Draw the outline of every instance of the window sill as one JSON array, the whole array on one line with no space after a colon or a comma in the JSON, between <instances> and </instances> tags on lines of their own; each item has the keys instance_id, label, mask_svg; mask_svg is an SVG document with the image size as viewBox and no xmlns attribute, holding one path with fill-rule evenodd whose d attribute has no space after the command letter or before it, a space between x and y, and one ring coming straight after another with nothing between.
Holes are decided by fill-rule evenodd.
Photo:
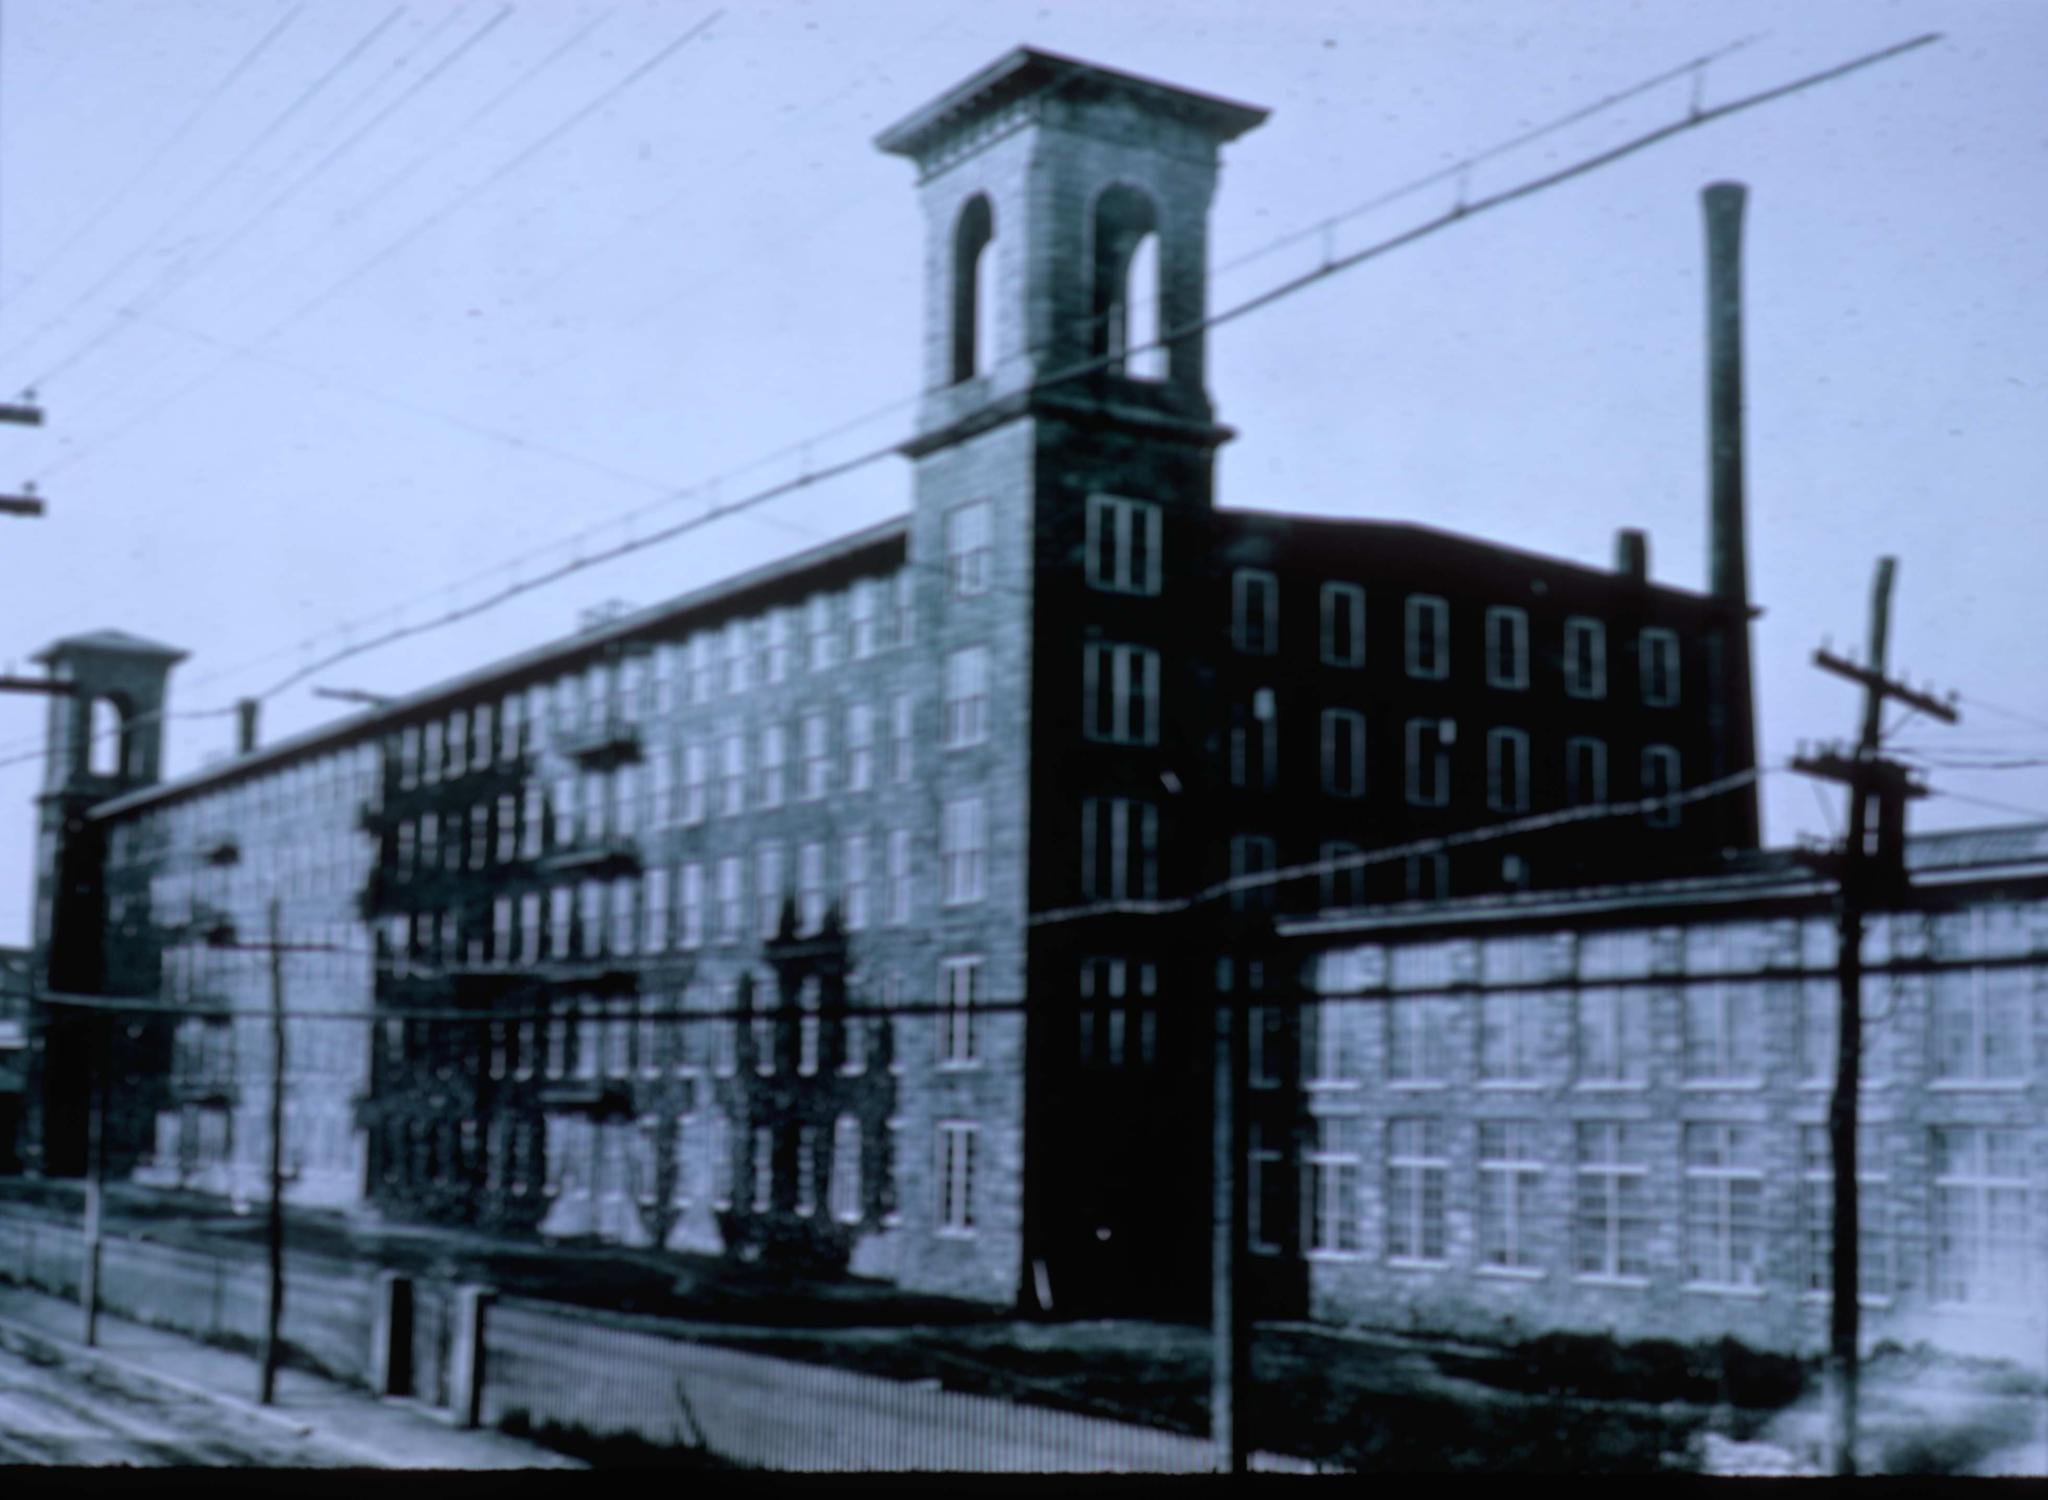
<instances>
[{"instance_id":1,"label":"window sill","mask_svg":"<svg viewBox=\"0 0 2048 1500\"><path fill-rule=\"evenodd\" d=\"M1399 1270L1426 1271L1432 1272L1447 1270L1450 1264L1447 1259L1432 1259L1389 1256L1387 1262L1388 1267Z\"/></svg>"},{"instance_id":2,"label":"window sill","mask_svg":"<svg viewBox=\"0 0 2048 1500\"><path fill-rule=\"evenodd\" d=\"M1573 1277L1574 1281L1582 1285L1621 1289L1647 1290L1652 1285L1648 1276L1629 1276L1581 1273Z\"/></svg>"},{"instance_id":3,"label":"window sill","mask_svg":"<svg viewBox=\"0 0 2048 1500\"><path fill-rule=\"evenodd\" d=\"M1827 1291L1806 1290L1799 1295L1802 1305L1814 1307L1827 1307L1832 1305L1832 1293ZM1884 1311L1894 1306L1894 1298L1864 1294L1859 1296L1858 1304L1861 1309Z\"/></svg>"},{"instance_id":4,"label":"window sill","mask_svg":"<svg viewBox=\"0 0 2048 1500\"><path fill-rule=\"evenodd\" d=\"M1475 1267L1475 1274L1482 1276L1522 1282L1546 1279L1549 1273L1543 1268L1486 1264Z\"/></svg>"},{"instance_id":5,"label":"window sill","mask_svg":"<svg viewBox=\"0 0 2048 1500\"><path fill-rule=\"evenodd\" d=\"M1476 1086L1480 1092L1511 1094L1530 1094L1545 1091L1551 1086L1548 1082L1541 1080L1509 1079L1481 1079Z\"/></svg>"},{"instance_id":6,"label":"window sill","mask_svg":"<svg viewBox=\"0 0 2048 1500\"><path fill-rule=\"evenodd\" d=\"M1632 1081L1589 1081L1581 1080L1574 1085L1575 1091L1590 1094L1639 1094L1648 1092L1648 1080Z\"/></svg>"},{"instance_id":7,"label":"window sill","mask_svg":"<svg viewBox=\"0 0 2048 1500\"><path fill-rule=\"evenodd\" d=\"M1364 1258L1362 1250L1317 1249L1312 1248L1303 1252L1305 1260L1324 1263L1356 1263Z\"/></svg>"},{"instance_id":8,"label":"window sill","mask_svg":"<svg viewBox=\"0 0 2048 1500\"><path fill-rule=\"evenodd\" d=\"M1386 1086L1391 1090L1415 1093L1442 1092L1451 1087L1446 1080L1390 1080Z\"/></svg>"},{"instance_id":9,"label":"window sill","mask_svg":"<svg viewBox=\"0 0 2048 1500\"><path fill-rule=\"evenodd\" d=\"M1985 1092L1990 1093L2019 1093L2028 1089L2031 1080L2024 1078L2010 1079L1938 1079L1929 1081L1926 1086L1928 1092L1947 1093Z\"/></svg>"},{"instance_id":10,"label":"window sill","mask_svg":"<svg viewBox=\"0 0 2048 1500\"><path fill-rule=\"evenodd\" d=\"M935 1238L952 1241L973 1241L977 1236L977 1231L971 1227L940 1226L934 1229Z\"/></svg>"},{"instance_id":11,"label":"window sill","mask_svg":"<svg viewBox=\"0 0 2048 1500\"><path fill-rule=\"evenodd\" d=\"M940 1061L936 1066L936 1071L949 1074L979 1073L984 1065L982 1059L950 1061Z\"/></svg>"},{"instance_id":12,"label":"window sill","mask_svg":"<svg viewBox=\"0 0 2048 1500\"><path fill-rule=\"evenodd\" d=\"M1312 1079L1305 1081L1304 1088L1311 1092L1355 1091L1363 1087L1359 1080L1340 1079Z\"/></svg>"},{"instance_id":13,"label":"window sill","mask_svg":"<svg viewBox=\"0 0 2048 1500\"><path fill-rule=\"evenodd\" d=\"M1767 1296L1769 1289L1759 1286L1690 1281L1681 1284L1680 1290L1686 1293L1740 1298L1748 1300L1761 1300Z\"/></svg>"},{"instance_id":14,"label":"window sill","mask_svg":"<svg viewBox=\"0 0 2048 1500\"><path fill-rule=\"evenodd\" d=\"M1689 1093L1718 1092L1758 1092L1764 1087L1761 1078L1741 1078L1719 1079L1688 1079L1681 1082L1679 1091Z\"/></svg>"}]
</instances>

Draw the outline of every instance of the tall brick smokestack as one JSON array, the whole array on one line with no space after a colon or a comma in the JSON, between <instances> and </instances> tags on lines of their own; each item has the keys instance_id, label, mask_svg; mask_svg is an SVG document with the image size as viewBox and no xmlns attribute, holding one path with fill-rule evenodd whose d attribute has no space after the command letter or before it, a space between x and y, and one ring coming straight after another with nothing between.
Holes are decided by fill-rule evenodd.
<instances>
[{"instance_id":1,"label":"tall brick smokestack","mask_svg":"<svg viewBox=\"0 0 2048 1500\"><path fill-rule=\"evenodd\" d=\"M1715 747L1709 765L1716 778L1753 769L1756 763L1746 535L1742 347L1741 244L1747 188L1739 183L1724 182L1707 185L1702 194L1708 258L1709 594L1723 606L1723 618L1708 632L1707 649L1714 701L1708 712ZM1726 799L1718 809L1727 847L1756 848L1761 834L1757 787L1753 782Z\"/></svg>"},{"instance_id":2,"label":"tall brick smokestack","mask_svg":"<svg viewBox=\"0 0 2048 1500\"><path fill-rule=\"evenodd\" d=\"M1742 357L1741 239L1747 189L1741 183L1723 182L1707 186L1702 193L1708 256L1709 416L1710 476L1709 592L1739 607L1748 604L1743 445L1744 408Z\"/></svg>"}]
</instances>

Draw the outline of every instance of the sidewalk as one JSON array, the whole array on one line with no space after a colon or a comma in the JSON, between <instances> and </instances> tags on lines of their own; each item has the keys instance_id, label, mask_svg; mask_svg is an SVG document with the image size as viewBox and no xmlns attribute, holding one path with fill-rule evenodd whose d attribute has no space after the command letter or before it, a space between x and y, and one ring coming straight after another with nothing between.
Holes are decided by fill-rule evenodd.
<instances>
[{"instance_id":1,"label":"sidewalk","mask_svg":"<svg viewBox=\"0 0 2048 1500\"><path fill-rule=\"evenodd\" d=\"M82 1314L76 1303L0 1282L0 1345L89 1361L119 1379L210 1400L250 1421L264 1423L346 1457L363 1467L448 1470L577 1469L586 1465L541 1447L493 1431L465 1430L416 1403L384 1400L289 1367L279 1371L275 1405L266 1409L255 1401L261 1371L257 1359L102 1313L97 1347L88 1351L81 1342Z\"/></svg>"}]
</instances>

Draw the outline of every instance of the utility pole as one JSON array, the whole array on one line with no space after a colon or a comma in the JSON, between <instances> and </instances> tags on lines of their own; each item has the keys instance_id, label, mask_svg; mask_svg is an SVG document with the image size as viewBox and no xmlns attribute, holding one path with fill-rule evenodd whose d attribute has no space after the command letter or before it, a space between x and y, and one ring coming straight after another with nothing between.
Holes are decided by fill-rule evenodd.
<instances>
[{"instance_id":1,"label":"utility pole","mask_svg":"<svg viewBox=\"0 0 2048 1500\"><path fill-rule=\"evenodd\" d=\"M18 494L0 494L0 514L39 518L44 512L44 502L36 493L33 481L25 483ZM20 401L0 403L0 424L39 426L43 423L43 410L35 404L33 392L25 392Z\"/></svg>"},{"instance_id":2,"label":"utility pole","mask_svg":"<svg viewBox=\"0 0 2048 1500\"><path fill-rule=\"evenodd\" d=\"M1950 705L1885 676L1891 588L1897 562L1886 556L1879 560L1871 594L1869 665L1861 667L1822 648L1814 654L1815 665L1863 686L1865 695L1859 738L1852 756L1832 749L1794 759L1794 770L1847 785L1850 797L1847 836L1842 851L1813 861L1836 878L1839 1000L1836 1074L1829 1115L1833 1186L1830 1343L1827 1365L1833 1470L1839 1475L1855 1475L1860 1367L1860 1210L1857 1160L1862 1051L1861 952L1865 914L1875 904L1890 904L1905 892L1904 831L1906 801L1928 794L1903 764L1879 755L1882 709L1891 698L1948 724L1959 717Z\"/></svg>"},{"instance_id":3,"label":"utility pole","mask_svg":"<svg viewBox=\"0 0 2048 1500\"><path fill-rule=\"evenodd\" d=\"M88 1347L96 1347L100 1304L100 1279L103 1256L103 1189L105 1150L105 1119L110 1048L108 1044L109 1018L103 1011L92 1013L93 1035L90 1050L92 1073L88 1119L87 1167L83 1232L84 1241L80 1291L84 1317L83 1342Z\"/></svg>"},{"instance_id":4,"label":"utility pole","mask_svg":"<svg viewBox=\"0 0 2048 1500\"><path fill-rule=\"evenodd\" d=\"M273 897L269 904L269 948L272 1049L269 1160L269 1202L267 1228L268 1264L268 1292L261 1367L260 1404L273 1405L280 1350L280 1333L284 1293L283 1254L283 1142L286 1045L283 980L283 953L278 900Z\"/></svg>"},{"instance_id":5,"label":"utility pole","mask_svg":"<svg viewBox=\"0 0 2048 1500\"><path fill-rule=\"evenodd\" d=\"M1248 1245L1248 1208L1244 1178L1248 1133L1244 1107L1247 1066L1246 1031L1250 1013L1239 992L1245 981L1241 951L1233 956L1230 976L1219 973L1213 1044L1215 1053L1213 1154L1212 1345L1211 1432L1218 1470L1232 1474L1247 1473L1249 1450L1241 1400L1249 1376L1250 1320L1244 1297L1240 1261Z\"/></svg>"}]
</instances>

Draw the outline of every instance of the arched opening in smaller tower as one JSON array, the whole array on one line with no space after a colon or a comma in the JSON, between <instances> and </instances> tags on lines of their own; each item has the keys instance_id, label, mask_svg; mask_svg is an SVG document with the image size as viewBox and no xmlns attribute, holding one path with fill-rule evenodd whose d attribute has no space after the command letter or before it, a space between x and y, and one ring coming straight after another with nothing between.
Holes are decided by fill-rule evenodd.
<instances>
[{"instance_id":1,"label":"arched opening in smaller tower","mask_svg":"<svg viewBox=\"0 0 2048 1500\"><path fill-rule=\"evenodd\" d=\"M986 195L976 194L962 207L954 230L952 280L952 381L956 383L989 373L993 340L993 269L990 251L994 233L992 208Z\"/></svg>"},{"instance_id":2,"label":"arched opening in smaller tower","mask_svg":"<svg viewBox=\"0 0 2048 1500\"><path fill-rule=\"evenodd\" d=\"M1093 230L1094 262L1093 268L1092 353L1109 359L1111 372L1135 379L1164 380L1169 376L1168 351L1158 343L1163 332L1161 254L1156 212L1150 198L1133 188L1119 183L1105 191L1096 202Z\"/></svg>"},{"instance_id":3,"label":"arched opening in smaller tower","mask_svg":"<svg viewBox=\"0 0 2048 1500\"><path fill-rule=\"evenodd\" d=\"M91 775L106 777L118 777L124 774L128 761L129 732L125 707L115 698L102 696L92 700L88 721L87 769Z\"/></svg>"}]
</instances>

